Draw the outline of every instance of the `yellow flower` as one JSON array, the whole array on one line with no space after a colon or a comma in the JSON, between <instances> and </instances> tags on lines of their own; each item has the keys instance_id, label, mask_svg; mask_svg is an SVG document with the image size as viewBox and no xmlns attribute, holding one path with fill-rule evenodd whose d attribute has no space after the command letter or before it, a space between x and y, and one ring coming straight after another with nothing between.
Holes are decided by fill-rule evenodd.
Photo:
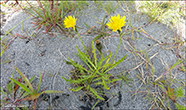
<instances>
[{"instance_id":1,"label":"yellow flower","mask_svg":"<svg viewBox=\"0 0 186 110\"><path fill-rule=\"evenodd\" d=\"M69 28L73 27L74 31L75 29L75 27L77 19L76 20L74 16L72 17L73 16L68 16L68 19L66 16L64 22L65 28Z\"/></svg>"},{"instance_id":2,"label":"yellow flower","mask_svg":"<svg viewBox=\"0 0 186 110\"><path fill-rule=\"evenodd\" d=\"M123 16L120 20L120 15L119 14L116 16L111 16L111 19L109 19L110 21L111 22L107 23L107 25L110 29L114 29L112 30L116 32L118 30L120 30L122 32L121 28L124 26L125 26L126 20L125 22L126 16Z\"/></svg>"}]
</instances>

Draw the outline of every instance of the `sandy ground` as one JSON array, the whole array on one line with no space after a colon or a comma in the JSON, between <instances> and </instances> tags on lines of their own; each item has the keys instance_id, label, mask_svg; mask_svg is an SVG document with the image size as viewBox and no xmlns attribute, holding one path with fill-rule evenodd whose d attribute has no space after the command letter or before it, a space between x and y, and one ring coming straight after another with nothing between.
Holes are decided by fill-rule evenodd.
<instances>
[{"instance_id":1,"label":"sandy ground","mask_svg":"<svg viewBox=\"0 0 186 110\"><path fill-rule=\"evenodd\" d=\"M39 69L43 74L44 70L47 75L45 75L41 86L41 90L48 86L48 89L58 90L65 91L64 94L56 94L60 97L54 101L55 95L51 94L47 97L51 100L43 101L41 97L38 102L38 107L41 109L48 109L50 104L51 104L53 108L68 109L80 109L80 106L86 106L85 102L79 100L79 97L83 95L83 91L77 92L73 92L68 89L72 87L72 85L70 85L61 77L62 75L66 77L70 75L69 71L74 67L69 65L64 62L69 57L79 63L83 62L74 54L78 52L76 46L83 50L83 46L77 34L73 38L58 34L56 34L56 37L51 38L50 34L44 34L44 30L40 30L40 31L36 33L36 38L32 38L33 26L32 21L28 14L19 11L14 13L2 29L2 33L4 33L18 24L26 18L29 18L24 21L24 31L22 31L22 23L10 32L15 35L18 33L26 36L25 32L27 31L27 36L31 37L32 40L16 38L5 52L1 58L2 61L6 61L7 57L12 60L11 63L5 63L1 64L1 87L6 88L7 83L13 72L16 66L30 78L36 75L36 79L35 83L37 84L39 79ZM135 31L132 36L132 33L123 36L122 45L116 58L116 62L127 54L129 54L125 61L109 73L116 74L120 73L127 69L129 71L126 73L131 75L129 77L134 79L134 83L131 83L132 87L127 86L125 82L121 89L121 82L116 87L112 87L110 91L116 94L120 91L122 96L121 103L114 107L118 100L117 95L107 94L110 99L109 104L109 108L106 104L102 106L105 109L149 109L151 106L151 101L144 98L148 93L140 93L133 95L135 91L147 91L147 88L153 92L157 90L151 85L146 85L136 76L143 74L146 82L147 78L147 70L145 62L146 56L142 53L138 56L130 51L135 47L138 51L143 50L147 52L148 58L150 58L155 67L155 78L159 77L163 73L174 63L178 60L175 49L165 49L172 46L165 46L160 44L165 43L170 43L175 42L170 39L174 38L176 31L171 29L166 25L159 23L155 22L142 28L150 35L150 37L143 33ZM84 22L92 27L93 25L100 29L100 24L96 23L97 19L94 18L97 17L101 22L106 14L107 14L104 10L98 11L93 4L85 10L83 10L83 14L78 18L76 25L83 28L78 30L81 34L85 33L88 29L84 24ZM118 14L125 15L128 21L131 21L133 26L137 27L145 25L149 23L149 18L145 15L138 13L131 14L130 16L126 13L119 7L116 11L106 18L108 21L110 17ZM106 36L100 40L103 44L103 51L111 50L115 55L120 39L117 33L113 32L111 36ZM96 34L89 34L85 35L82 35L83 40L87 47L96 36ZM185 73L179 72L175 78L181 79L185 79ZM182 46L179 51L181 56L185 57L185 51L182 51ZM170 100L171 109L175 109L175 104ZM12 40L14 36L8 35L4 37L5 38ZM17 71L15 73L15 77L20 77ZM128 24L124 30L124 32L126 28L131 29L131 28ZM173 74L176 74L176 69L173 69ZM181 99L181 103L185 101L185 99ZM28 106L28 101L24 103ZM174 87L180 86L175 84ZM135 40L131 40L133 36ZM137 68L134 68L139 65L141 65ZM118 2L112 2L116 4Z\"/></svg>"}]
</instances>

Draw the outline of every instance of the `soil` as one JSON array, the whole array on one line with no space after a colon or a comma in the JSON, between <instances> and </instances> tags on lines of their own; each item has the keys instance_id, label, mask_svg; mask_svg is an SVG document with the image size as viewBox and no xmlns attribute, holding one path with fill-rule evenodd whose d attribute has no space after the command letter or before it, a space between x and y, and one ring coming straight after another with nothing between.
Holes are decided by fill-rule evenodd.
<instances>
[{"instance_id":1,"label":"soil","mask_svg":"<svg viewBox=\"0 0 186 110\"><path fill-rule=\"evenodd\" d=\"M89 109L90 105L94 105L97 101L91 100L89 96L85 96L85 91L73 92L69 89L74 87L64 80L61 76L69 78L70 72L74 67L66 64L65 60L68 60L68 57L81 64L83 63L75 53L78 53L77 46L84 51L84 49L80 39L76 33L73 37L62 35L56 32L55 31L55 36L51 37L50 33L44 34L45 30L41 29L36 32L33 28L32 17L28 18L30 15L21 11L17 11L9 15L5 16L1 14L2 19L1 22L1 38L4 34L15 26L11 33L2 38L7 39L11 44L1 57L1 62L7 61L7 58L12 61L8 63L1 63L1 87L6 88L8 81L16 67L30 78L36 76L34 83L36 86L38 84L40 75L38 71L45 72L44 78L41 84L41 90L47 87L48 90L59 90L65 92L61 94L51 94L47 95L45 94L40 97L38 101L38 109L49 109L50 105L54 109ZM127 20L131 22L134 27L138 27L142 26L146 33L135 31L132 32L123 36L121 46L116 58L116 62L126 55L128 55L126 59L121 64L111 71L108 72L114 75L122 73L125 69L127 75L133 79L134 83L129 83L132 87L128 86L125 81L124 83L119 82L116 87L112 86L110 90L105 90L107 102L101 102L94 108L101 109L152 109L153 100L149 100L145 97L149 95L148 92L150 91L154 93L160 91L151 84L148 84L149 76L149 70L152 71L150 65L148 70L146 66L147 58L150 58L151 63L154 65L155 71L154 75L155 79L159 77L169 69L174 64L178 61L179 57L185 58L185 45L180 46L179 51L180 56L178 56L176 48L170 49L173 45L163 45L169 43L174 43L173 40L177 31L164 24L156 22L146 26L143 26L149 23L149 18L148 16L138 12L133 13L129 15L119 7L115 12L109 15L103 10L97 10L97 8L92 1L90 6L83 10L77 21L77 26L82 28L78 30L81 35L86 46L90 45L92 40L98 35L93 33L89 34L85 34L89 28L85 26L84 22L91 27L95 26L99 29L101 25L97 23L97 19L101 20L107 15L105 20L109 21L110 17L119 14L122 16L126 16ZM111 51L115 54L120 41L119 35L113 31L110 36L106 36L99 39L103 45L103 52L108 55L107 51ZM182 71L177 71L178 67L177 67L172 70L173 77L185 80L185 73ZM175 109L176 107L174 101L170 100L169 101L171 109ZM24 39L19 37L15 38L10 34L16 35L17 33L28 38ZM126 31L132 28L127 21L127 24L123 30ZM186 99L180 97L179 102L185 105ZM13 78L20 77L19 73L16 70ZM179 84L175 83L172 87L173 88L179 87ZM27 100L23 103L28 106L30 105ZM22 22L24 19L24 30L22 30ZM169 78L168 72L163 78ZM7 12L7 10L0 9L3 12ZM36 37L32 37L34 31ZM139 76L143 78L143 82L139 77ZM126 9L125 4L122 8ZM116 5L117 1L112 3ZM140 55L137 55L133 52L136 52ZM166 108L169 104L165 104Z\"/></svg>"}]
</instances>

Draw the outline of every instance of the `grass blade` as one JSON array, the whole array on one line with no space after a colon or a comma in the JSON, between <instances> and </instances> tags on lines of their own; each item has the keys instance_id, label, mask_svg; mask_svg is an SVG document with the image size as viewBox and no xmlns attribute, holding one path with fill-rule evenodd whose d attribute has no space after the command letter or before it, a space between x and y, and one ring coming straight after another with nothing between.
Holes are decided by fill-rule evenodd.
<instances>
[{"instance_id":1,"label":"grass blade","mask_svg":"<svg viewBox=\"0 0 186 110\"><path fill-rule=\"evenodd\" d=\"M51 90L45 90L47 91L43 91L42 94L45 93L47 94L52 93L63 93L64 91Z\"/></svg>"},{"instance_id":2,"label":"grass blade","mask_svg":"<svg viewBox=\"0 0 186 110\"><path fill-rule=\"evenodd\" d=\"M39 96L43 93L37 93L33 94L23 99L21 99L21 101L28 100L32 100L33 101L38 98L39 98Z\"/></svg>"},{"instance_id":3,"label":"grass blade","mask_svg":"<svg viewBox=\"0 0 186 110\"><path fill-rule=\"evenodd\" d=\"M39 84L37 90L37 94L39 92L41 84L42 79L41 72L42 71L39 71L40 75L40 79Z\"/></svg>"},{"instance_id":4,"label":"grass blade","mask_svg":"<svg viewBox=\"0 0 186 110\"><path fill-rule=\"evenodd\" d=\"M70 62L71 60L72 65L83 70L87 71L92 74L92 72L88 70L81 65L77 63L71 59L69 57Z\"/></svg>"},{"instance_id":5,"label":"grass blade","mask_svg":"<svg viewBox=\"0 0 186 110\"><path fill-rule=\"evenodd\" d=\"M86 62L86 64L89 68L90 69L92 70L90 71L95 71L93 69L88 63L84 57L79 54L75 54L78 56L80 56L78 57L84 61L85 64Z\"/></svg>"},{"instance_id":6,"label":"grass blade","mask_svg":"<svg viewBox=\"0 0 186 110\"><path fill-rule=\"evenodd\" d=\"M24 85L18 81L12 78L9 78L21 87L28 92L33 92L28 88L26 88L28 87Z\"/></svg>"},{"instance_id":7,"label":"grass blade","mask_svg":"<svg viewBox=\"0 0 186 110\"><path fill-rule=\"evenodd\" d=\"M95 65L93 63L90 59L90 57L87 58L86 54L81 51L78 46L76 46L81 56L87 60L94 68L95 69L96 69Z\"/></svg>"},{"instance_id":8,"label":"grass blade","mask_svg":"<svg viewBox=\"0 0 186 110\"><path fill-rule=\"evenodd\" d=\"M20 99L21 99L31 94L33 92L31 91L32 92L27 92L22 95Z\"/></svg>"},{"instance_id":9,"label":"grass blade","mask_svg":"<svg viewBox=\"0 0 186 110\"><path fill-rule=\"evenodd\" d=\"M94 53L94 57L95 61L94 60L95 63L96 68L97 66L97 59L98 61L96 51L94 44L94 41L92 41L92 47L93 51L92 52Z\"/></svg>"},{"instance_id":10,"label":"grass blade","mask_svg":"<svg viewBox=\"0 0 186 110\"><path fill-rule=\"evenodd\" d=\"M4 91L3 87L0 87L1 88L0 92L4 93L3 94L7 96L8 93Z\"/></svg>"},{"instance_id":11,"label":"grass blade","mask_svg":"<svg viewBox=\"0 0 186 110\"><path fill-rule=\"evenodd\" d=\"M19 23L7 32L2 38L3 38L7 35L14 29L23 22L32 17L33 16L30 16L28 17L21 22Z\"/></svg>"},{"instance_id":12,"label":"grass blade","mask_svg":"<svg viewBox=\"0 0 186 110\"><path fill-rule=\"evenodd\" d=\"M106 73L117 66L119 64L125 60L125 58L129 55L125 55L124 57L117 62L111 67L107 70L104 72Z\"/></svg>"},{"instance_id":13,"label":"grass blade","mask_svg":"<svg viewBox=\"0 0 186 110\"><path fill-rule=\"evenodd\" d=\"M96 96L98 96L96 97L102 100L106 100L100 96L99 96L97 92L94 88L90 87L90 91Z\"/></svg>"},{"instance_id":14,"label":"grass blade","mask_svg":"<svg viewBox=\"0 0 186 110\"><path fill-rule=\"evenodd\" d=\"M85 25L89 28L91 28L89 25L84 22Z\"/></svg>"},{"instance_id":15,"label":"grass blade","mask_svg":"<svg viewBox=\"0 0 186 110\"><path fill-rule=\"evenodd\" d=\"M0 57L2 56L5 51L6 50L2 50Z\"/></svg>"},{"instance_id":16,"label":"grass blade","mask_svg":"<svg viewBox=\"0 0 186 110\"><path fill-rule=\"evenodd\" d=\"M31 84L27 77L15 66L16 69L25 81L26 83L32 91L33 93L34 91L34 89ZM18 83L18 85L19 85L19 84Z\"/></svg>"},{"instance_id":17,"label":"grass blade","mask_svg":"<svg viewBox=\"0 0 186 110\"><path fill-rule=\"evenodd\" d=\"M110 88L106 83L106 82L103 78L103 84L106 89L109 90Z\"/></svg>"},{"instance_id":18,"label":"grass blade","mask_svg":"<svg viewBox=\"0 0 186 110\"><path fill-rule=\"evenodd\" d=\"M79 87L75 89L73 88L74 89L70 89L75 92L79 91L85 87L83 86L81 87Z\"/></svg>"}]
</instances>

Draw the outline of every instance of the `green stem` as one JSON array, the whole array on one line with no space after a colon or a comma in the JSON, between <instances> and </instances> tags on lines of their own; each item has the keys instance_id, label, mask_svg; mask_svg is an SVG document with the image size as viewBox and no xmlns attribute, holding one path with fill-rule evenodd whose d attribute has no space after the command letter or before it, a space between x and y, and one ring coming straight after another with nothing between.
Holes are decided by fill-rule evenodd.
<instances>
[{"instance_id":1,"label":"green stem","mask_svg":"<svg viewBox=\"0 0 186 110\"><path fill-rule=\"evenodd\" d=\"M120 32L119 31L120 39L120 43L117 49L117 51L112 61L111 62L112 64L114 60L117 55L118 52L122 42L122 37Z\"/></svg>"},{"instance_id":2,"label":"green stem","mask_svg":"<svg viewBox=\"0 0 186 110\"><path fill-rule=\"evenodd\" d=\"M86 47L82 39L82 38L76 28L75 29L75 30L78 34L79 38L80 38L83 45L88 56L88 52Z\"/></svg>"},{"instance_id":3,"label":"green stem","mask_svg":"<svg viewBox=\"0 0 186 110\"><path fill-rule=\"evenodd\" d=\"M103 59L104 57L102 51L100 51L100 53L102 57Z\"/></svg>"}]
</instances>

